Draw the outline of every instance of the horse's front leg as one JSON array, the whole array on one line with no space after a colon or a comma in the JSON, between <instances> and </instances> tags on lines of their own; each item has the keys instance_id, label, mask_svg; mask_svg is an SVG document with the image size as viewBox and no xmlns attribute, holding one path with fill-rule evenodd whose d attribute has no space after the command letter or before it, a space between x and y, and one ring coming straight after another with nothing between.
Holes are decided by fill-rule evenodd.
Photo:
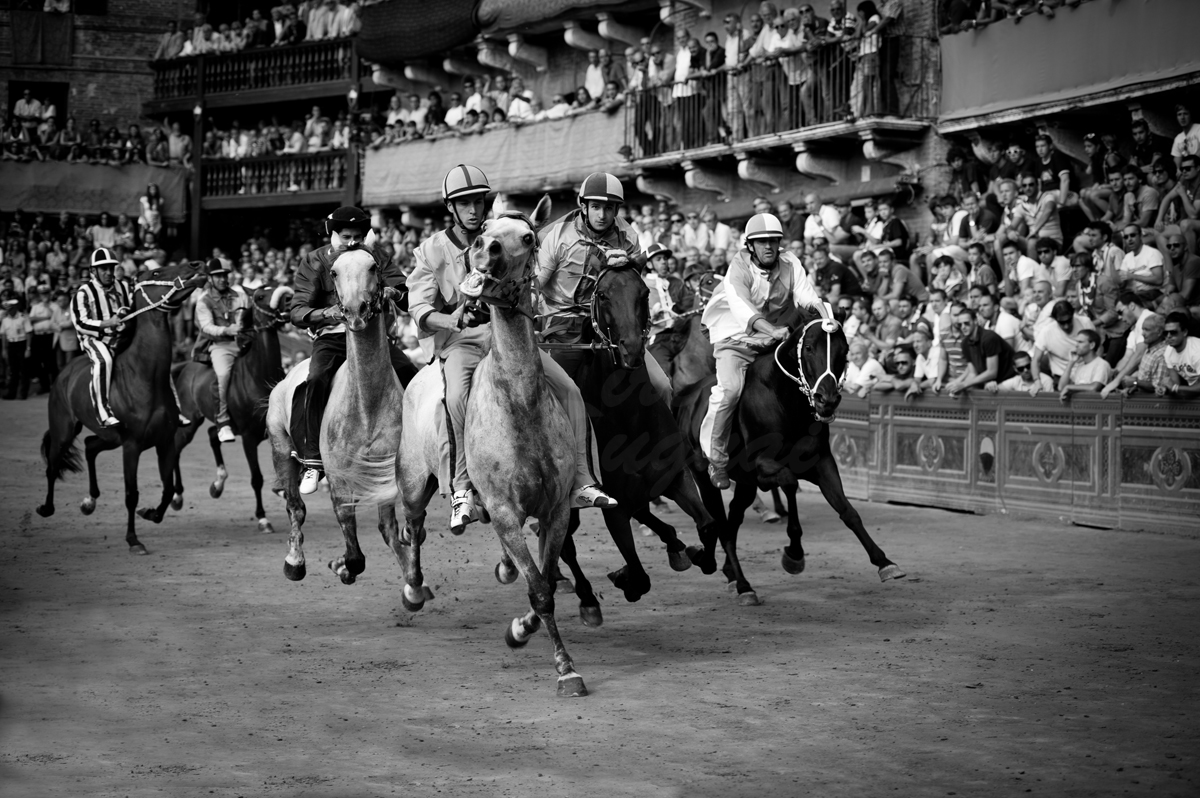
<instances>
[{"instance_id":1,"label":"horse's front leg","mask_svg":"<svg viewBox=\"0 0 1200 798\"><path fill-rule=\"evenodd\" d=\"M639 558L634 541L630 521L630 516L626 511L626 507L623 505L616 508L607 508L603 510L605 522L612 538L625 562L624 566L608 574L608 577L617 588L622 590L627 601L636 602L651 589L651 582Z\"/></svg>"},{"instance_id":2,"label":"horse's front leg","mask_svg":"<svg viewBox=\"0 0 1200 798\"><path fill-rule=\"evenodd\" d=\"M795 575L801 573L805 570L805 554L802 544L802 527L799 520L797 500L797 486L789 486L784 489L787 500L787 533L790 543L784 547L781 559L782 567L787 573Z\"/></svg>"},{"instance_id":3,"label":"horse's front leg","mask_svg":"<svg viewBox=\"0 0 1200 798\"><path fill-rule=\"evenodd\" d=\"M174 496L174 472L178 461L178 457L173 435L163 437L156 446L157 463L162 484L162 493L159 505L153 508L138 509L138 516L157 524L162 522L167 508L172 503Z\"/></svg>"},{"instance_id":4,"label":"horse's front leg","mask_svg":"<svg viewBox=\"0 0 1200 798\"><path fill-rule=\"evenodd\" d=\"M427 600L434 598L434 594L423 582L423 575L420 564L420 547L426 536L424 525L425 513L415 518L406 518L404 532L400 531L393 503L379 506L379 530L385 542L393 552L405 578L405 584L402 590L402 603L406 610L413 612L421 610Z\"/></svg>"},{"instance_id":5,"label":"horse's front leg","mask_svg":"<svg viewBox=\"0 0 1200 798\"><path fill-rule=\"evenodd\" d=\"M365 557L360 549L357 534L356 505L348 502L352 496L350 491L343 491L339 480L331 477L329 484L331 497L338 522L344 536L346 547L343 555L329 562L329 568L347 585L354 584L356 577L365 570Z\"/></svg>"},{"instance_id":6,"label":"horse's front leg","mask_svg":"<svg viewBox=\"0 0 1200 798\"><path fill-rule=\"evenodd\" d=\"M757 486L752 476L735 482L734 496L731 501L729 511L729 534L725 544L726 562L722 570L729 579L731 588L736 590L739 603L746 606L753 606L761 603L752 587L745 576L736 552L736 544L737 532L744 520L745 512L752 504L757 495Z\"/></svg>"},{"instance_id":7,"label":"horse's front leg","mask_svg":"<svg viewBox=\"0 0 1200 798\"><path fill-rule=\"evenodd\" d=\"M284 571L286 577L292 581L301 581L306 575L306 564L303 548L304 539L302 529L306 516L306 506L299 493L300 466L298 462L289 455L288 447L277 447L273 444L272 455L276 476L276 491L284 500L288 515L290 527L288 542L288 552L285 558Z\"/></svg>"},{"instance_id":8,"label":"horse's front leg","mask_svg":"<svg viewBox=\"0 0 1200 798\"><path fill-rule=\"evenodd\" d=\"M603 615L592 586L579 564L573 534L578 527L578 511L572 510L569 517L568 533L563 541L560 557L561 561L567 564L576 582L572 587L579 600L581 621L586 626L597 627L603 624ZM559 589L563 588L565 580L558 582Z\"/></svg>"},{"instance_id":9,"label":"horse's front leg","mask_svg":"<svg viewBox=\"0 0 1200 798\"><path fill-rule=\"evenodd\" d=\"M139 495L137 484L140 450L137 442L131 439L123 442L123 461L125 492L125 504L127 512L127 528L126 541L130 548L130 554L144 555L148 553L137 537L135 531L135 521Z\"/></svg>"},{"instance_id":10,"label":"horse's front leg","mask_svg":"<svg viewBox=\"0 0 1200 798\"><path fill-rule=\"evenodd\" d=\"M836 462L830 453L826 452L821 456L816 465L817 483L825 499L846 525L856 536L867 552L871 562L877 568L881 581L904 578L907 574L890 560L871 538L863 525L860 515L851 505L846 497Z\"/></svg>"},{"instance_id":11,"label":"horse's front leg","mask_svg":"<svg viewBox=\"0 0 1200 798\"><path fill-rule=\"evenodd\" d=\"M111 450L121 445L119 439L93 435L89 435L84 440L85 456L88 471L89 495L81 502L80 509L84 515L89 515L94 511L100 492L98 485L96 469L96 458L100 452Z\"/></svg>"},{"instance_id":12,"label":"horse's front leg","mask_svg":"<svg viewBox=\"0 0 1200 798\"><path fill-rule=\"evenodd\" d=\"M222 495L226 481L228 477L228 472L224 461L220 442L218 436L218 428L215 424L209 426L208 431L210 442L217 468L216 477L209 487L209 493L212 498L218 498Z\"/></svg>"},{"instance_id":13,"label":"horse's front leg","mask_svg":"<svg viewBox=\"0 0 1200 798\"><path fill-rule=\"evenodd\" d=\"M262 490L264 481L258 457L258 440L256 436L244 432L242 436L242 443L245 457L251 472L251 485L255 498L255 517L257 521L258 531L265 534L272 534L275 530L266 516L262 500Z\"/></svg>"},{"instance_id":14,"label":"horse's front leg","mask_svg":"<svg viewBox=\"0 0 1200 798\"><path fill-rule=\"evenodd\" d=\"M691 568L692 564L689 554L688 549L679 538L675 527L658 518L648 507L633 512L632 515L641 523L653 531L666 546L670 567L676 571L685 571Z\"/></svg>"}]
</instances>

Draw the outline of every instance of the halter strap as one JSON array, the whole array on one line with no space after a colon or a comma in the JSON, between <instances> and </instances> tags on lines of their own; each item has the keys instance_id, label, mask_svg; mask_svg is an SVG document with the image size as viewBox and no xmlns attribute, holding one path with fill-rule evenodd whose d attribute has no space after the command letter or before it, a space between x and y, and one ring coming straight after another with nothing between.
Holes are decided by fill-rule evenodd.
<instances>
[{"instance_id":1,"label":"halter strap","mask_svg":"<svg viewBox=\"0 0 1200 798\"><path fill-rule=\"evenodd\" d=\"M123 317L123 321L127 321L151 310L161 310L170 300L174 295L185 288L186 282L178 275L173 281L153 280L143 280L135 284L134 290L142 295L147 301L147 306L132 312ZM169 290L156 302L151 299L144 289L146 285L155 286L170 286Z\"/></svg>"},{"instance_id":2,"label":"halter strap","mask_svg":"<svg viewBox=\"0 0 1200 798\"><path fill-rule=\"evenodd\" d=\"M827 376L834 380L836 388L840 391L844 376L844 372L840 376L832 372L831 346L827 340L826 353L826 367L820 376L810 385L804 372L802 360L798 357L798 376L791 375L779 360L779 352L787 341L782 341L774 351L775 363L783 374L797 385L811 404L815 390ZM822 328L828 337L841 326L836 320L822 317L818 317L805 324L800 333L797 346L801 346L808 330L815 324L822 324Z\"/></svg>"}]
</instances>

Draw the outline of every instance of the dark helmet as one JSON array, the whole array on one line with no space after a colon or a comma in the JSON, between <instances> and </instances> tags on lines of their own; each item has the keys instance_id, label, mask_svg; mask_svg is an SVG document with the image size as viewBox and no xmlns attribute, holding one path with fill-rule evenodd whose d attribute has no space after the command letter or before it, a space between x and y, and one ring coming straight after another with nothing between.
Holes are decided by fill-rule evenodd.
<instances>
[{"instance_id":1,"label":"dark helmet","mask_svg":"<svg viewBox=\"0 0 1200 798\"><path fill-rule=\"evenodd\" d=\"M359 208L351 206L342 206L327 216L325 225L327 234L338 232L346 227L361 227L369 230L371 226L371 218L366 212Z\"/></svg>"}]
</instances>

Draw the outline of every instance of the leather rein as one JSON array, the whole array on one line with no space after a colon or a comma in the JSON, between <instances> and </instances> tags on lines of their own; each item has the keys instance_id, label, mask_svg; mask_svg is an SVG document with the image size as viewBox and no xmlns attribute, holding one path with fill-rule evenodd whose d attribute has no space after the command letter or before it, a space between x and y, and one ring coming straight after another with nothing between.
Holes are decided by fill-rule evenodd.
<instances>
[{"instance_id":1,"label":"leather rein","mask_svg":"<svg viewBox=\"0 0 1200 798\"><path fill-rule=\"evenodd\" d=\"M819 317L807 322L801 330L797 344L797 356L798 376L790 374L780 361L779 353L788 341L781 341L774 351L774 359L778 368L786 377L797 385L815 412L814 393L827 376L834 381L836 391L841 392L845 377L845 367L841 375L835 374L832 369L831 350L832 334L840 329L840 325L835 319ZM826 336L826 362L825 369L814 382L810 383L804 371L803 362L800 351L808 330L819 323Z\"/></svg>"}]
</instances>

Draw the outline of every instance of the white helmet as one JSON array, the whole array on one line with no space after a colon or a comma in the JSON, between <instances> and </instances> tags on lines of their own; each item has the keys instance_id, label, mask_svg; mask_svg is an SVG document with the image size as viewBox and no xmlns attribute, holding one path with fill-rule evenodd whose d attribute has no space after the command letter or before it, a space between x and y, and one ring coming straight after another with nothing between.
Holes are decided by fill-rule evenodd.
<instances>
[{"instance_id":1,"label":"white helmet","mask_svg":"<svg viewBox=\"0 0 1200 798\"><path fill-rule=\"evenodd\" d=\"M745 229L745 235L747 242L758 239L783 238L783 229L779 220L775 215L768 213L760 213L753 216L748 222Z\"/></svg>"}]
</instances>

